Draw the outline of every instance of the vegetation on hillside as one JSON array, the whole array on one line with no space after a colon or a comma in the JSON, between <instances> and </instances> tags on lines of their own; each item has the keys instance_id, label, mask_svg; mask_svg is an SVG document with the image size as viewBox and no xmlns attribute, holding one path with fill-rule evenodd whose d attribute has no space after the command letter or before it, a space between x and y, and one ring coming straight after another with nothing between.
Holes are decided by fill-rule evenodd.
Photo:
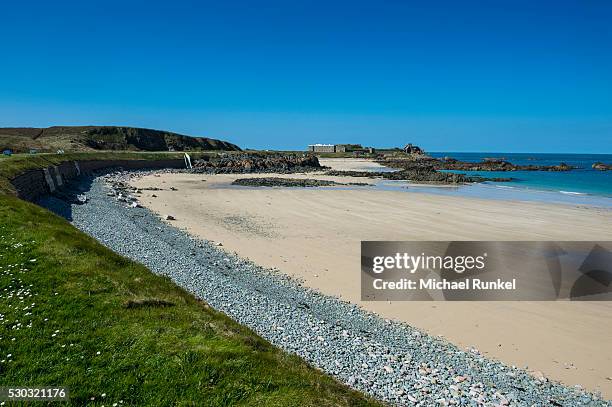
<instances>
[{"instance_id":1,"label":"vegetation on hillside","mask_svg":"<svg viewBox=\"0 0 612 407\"><path fill-rule=\"evenodd\" d=\"M354 406L378 404L306 364L303 360L280 350L178 287L167 278L155 275L143 266L114 253L47 210L15 198L5 189L7 178L0 187L0 386L65 386L69 388L72 405L173 405L222 406L227 405L330 406L335 405ZM46 163L11 157L0 161L0 177L13 176L25 168ZM54 156L53 160L66 159L66 156ZM108 159L110 155L94 155Z\"/></svg>"},{"instance_id":2,"label":"vegetation on hillside","mask_svg":"<svg viewBox=\"0 0 612 407\"><path fill-rule=\"evenodd\" d=\"M130 127L110 126L56 126L47 128L0 128L0 150L11 149L17 152L28 152L33 149L44 152L55 152L60 149L67 151L121 150L134 151L189 151L212 150L239 151L240 147L228 142L210 138L188 136L166 131Z\"/></svg>"}]
</instances>

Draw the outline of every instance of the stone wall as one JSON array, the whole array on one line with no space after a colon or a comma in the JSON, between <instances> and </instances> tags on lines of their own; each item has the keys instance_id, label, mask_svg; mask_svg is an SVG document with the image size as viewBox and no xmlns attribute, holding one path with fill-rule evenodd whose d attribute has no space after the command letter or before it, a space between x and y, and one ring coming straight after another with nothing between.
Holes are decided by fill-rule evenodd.
<instances>
[{"instance_id":1,"label":"stone wall","mask_svg":"<svg viewBox=\"0 0 612 407\"><path fill-rule=\"evenodd\" d=\"M185 168L185 163L183 159L169 159L167 160L99 160L75 161L66 161L56 166L52 166L41 169L31 170L25 172L14 178L11 182L20 198L29 201L35 201L42 196L52 193L59 189L61 189L66 182L77 177L82 174L90 174L98 170L113 168L134 169L142 169Z\"/></svg>"}]
</instances>

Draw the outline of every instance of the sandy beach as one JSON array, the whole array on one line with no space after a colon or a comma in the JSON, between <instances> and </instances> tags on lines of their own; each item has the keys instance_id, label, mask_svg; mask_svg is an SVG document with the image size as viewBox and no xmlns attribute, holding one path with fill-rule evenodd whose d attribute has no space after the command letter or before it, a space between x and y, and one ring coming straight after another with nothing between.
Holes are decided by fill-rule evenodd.
<instances>
[{"instance_id":1,"label":"sandy beach","mask_svg":"<svg viewBox=\"0 0 612 407\"><path fill-rule=\"evenodd\" d=\"M365 240L612 240L612 210L538 203L511 202L376 190L367 186L348 188L252 188L230 186L234 179L262 175L210 175L177 173L150 175L134 180L133 185L139 188L161 188L157 191L143 191L140 202L161 216L171 213L175 218L174 225L202 238L221 243L226 250L237 253L267 267L274 267L325 293L353 302L384 317L404 321L433 335L441 335L462 348L475 347L484 354L569 385L581 385L589 390L600 391L607 398L612 397L612 352L607 345L612 342L611 303L528 302L360 302L360 241ZM378 165L364 160L322 160L322 164L345 170L377 169ZM283 174L287 178L312 178L342 182L372 182L368 179L333 177L316 174Z\"/></svg>"}]
</instances>

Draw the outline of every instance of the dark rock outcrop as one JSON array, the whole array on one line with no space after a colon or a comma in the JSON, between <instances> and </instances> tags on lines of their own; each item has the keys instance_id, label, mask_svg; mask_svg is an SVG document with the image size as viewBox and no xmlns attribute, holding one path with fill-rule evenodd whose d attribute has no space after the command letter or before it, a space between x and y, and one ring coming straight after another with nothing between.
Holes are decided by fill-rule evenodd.
<instances>
[{"instance_id":1,"label":"dark rock outcrop","mask_svg":"<svg viewBox=\"0 0 612 407\"><path fill-rule=\"evenodd\" d=\"M601 162L597 162L592 165L592 168L601 171L605 171L612 170L612 164L606 164Z\"/></svg>"},{"instance_id":2,"label":"dark rock outcrop","mask_svg":"<svg viewBox=\"0 0 612 407\"><path fill-rule=\"evenodd\" d=\"M261 178L240 178L232 182L232 185L259 187L310 187L333 186L342 186L351 185L368 186L368 183L341 183L333 181L312 179L296 179L288 178L266 177Z\"/></svg>"},{"instance_id":3,"label":"dark rock outcrop","mask_svg":"<svg viewBox=\"0 0 612 407\"><path fill-rule=\"evenodd\" d=\"M513 178L491 178L472 176L466 176L465 174L442 172L437 171L430 168L423 167L404 170L393 172L378 172L356 171L340 171L334 170L326 172L326 175L339 176L364 177L375 178L382 178L390 180L402 180L420 183L445 184L458 184L489 181L502 182L509 182Z\"/></svg>"},{"instance_id":4,"label":"dark rock outcrop","mask_svg":"<svg viewBox=\"0 0 612 407\"><path fill-rule=\"evenodd\" d=\"M490 159L477 163L464 162L458 161L452 162L446 161L434 164L434 168L448 170L473 171L568 171L575 168L564 163L560 163L559 165L548 166L532 165L516 165L504 160L494 160Z\"/></svg>"},{"instance_id":5,"label":"dark rock outcrop","mask_svg":"<svg viewBox=\"0 0 612 407\"><path fill-rule=\"evenodd\" d=\"M568 171L576 168L564 163L557 165L550 166L534 165L519 165L511 163L502 159L489 158L479 162L468 162L460 161L450 157L444 157L444 159L438 159L425 156L418 159L394 159L378 160L380 164L393 168L409 170L427 168L435 170L479 171Z\"/></svg>"},{"instance_id":6,"label":"dark rock outcrop","mask_svg":"<svg viewBox=\"0 0 612 407\"><path fill-rule=\"evenodd\" d=\"M313 155L299 154L276 154L254 153L246 153L242 154L235 154L222 157L213 157L195 161L193 165L193 172L214 173L269 173L273 172L278 173L289 173L314 171L324 169L320 164L317 157Z\"/></svg>"}]
</instances>

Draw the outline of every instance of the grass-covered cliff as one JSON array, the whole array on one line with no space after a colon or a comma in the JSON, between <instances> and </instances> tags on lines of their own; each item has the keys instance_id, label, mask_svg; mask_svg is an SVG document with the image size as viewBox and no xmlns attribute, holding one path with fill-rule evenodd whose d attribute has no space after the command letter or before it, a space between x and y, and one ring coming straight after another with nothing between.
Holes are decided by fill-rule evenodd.
<instances>
[{"instance_id":1,"label":"grass-covered cliff","mask_svg":"<svg viewBox=\"0 0 612 407\"><path fill-rule=\"evenodd\" d=\"M0 128L0 150L11 149L17 152L29 152L32 148L42 152L54 152L60 149L67 151L118 150L141 151L196 151L214 150L239 151L240 147L228 142L210 138L188 136L166 131L131 127L109 126L56 126L47 128Z\"/></svg>"}]
</instances>

